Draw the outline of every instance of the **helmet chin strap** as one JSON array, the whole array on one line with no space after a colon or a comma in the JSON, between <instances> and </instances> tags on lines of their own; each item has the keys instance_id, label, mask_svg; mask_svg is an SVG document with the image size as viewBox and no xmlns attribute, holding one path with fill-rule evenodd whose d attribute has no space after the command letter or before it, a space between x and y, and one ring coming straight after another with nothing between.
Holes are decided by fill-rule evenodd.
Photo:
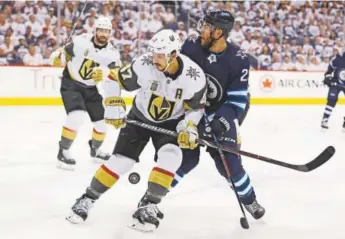
<instances>
[{"instance_id":1,"label":"helmet chin strap","mask_svg":"<svg viewBox=\"0 0 345 239\"><path fill-rule=\"evenodd\" d=\"M169 59L171 55L172 54L166 54L166 57L167 65L164 69L163 72L167 72L167 70L171 64L172 62L171 60L169 63Z\"/></svg>"}]
</instances>

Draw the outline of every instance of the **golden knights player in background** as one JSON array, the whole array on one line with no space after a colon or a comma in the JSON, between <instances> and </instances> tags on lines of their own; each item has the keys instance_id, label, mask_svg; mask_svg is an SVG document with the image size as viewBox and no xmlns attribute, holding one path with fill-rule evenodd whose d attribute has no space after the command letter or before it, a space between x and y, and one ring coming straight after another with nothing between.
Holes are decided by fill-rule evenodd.
<instances>
[{"instance_id":1,"label":"golden knights player in background","mask_svg":"<svg viewBox=\"0 0 345 239\"><path fill-rule=\"evenodd\" d=\"M73 169L76 163L75 159L70 155L70 148L76 136L79 129L83 123L86 110L94 126L92 134L92 138L89 142L91 150L91 156L100 161L108 160L110 156L100 151L99 149L104 140L107 127L104 121L104 108L102 102L102 97L99 93L96 85L104 79L102 68L114 67L120 65L120 57L119 53L109 41L110 34L112 27L111 21L107 18L101 17L96 22L93 36L86 34L73 37L72 42L68 44L62 49L55 51L52 55L51 60L53 66L66 65L63 72L60 91L65 109L67 114L67 118L62 130L61 139L59 143L58 162L58 168Z\"/></svg>"},{"instance_id":2,"label":"golden knights player in background","mask_svg":"<svg viewBox=\"0 0 345 239\"><path fill-rule=\"evenodd\" d=\"M66 219L74 223L79 223L86 219L90 208L97 199L118 181L119 177L128 172L136 162L139 162L139 157L147 143L151 139L156 151L156 166L152 169L148 181L148 189L133 215L134 222L129 226L135 229L145 231L151 231L158 227L162 215L156 206L167 193L174 177L174 173L180 166L182 159L182 152L180 148L193 148L197 147L196 141L198 134L196 126L202 117L206 100L206 78L201 68L187 57L179 53L181 44L178 35L170 30L162 30L154 35L148 45L152 52L145 54L136 59L132 64L122 68L111 70L110 77L114 81L106 80L105 85L118 85L125 90L132 91L138 89L132 108L127 118L147 123L178 132L178 139L128 124L120 132L113 154L107 162L99 168L86 191L77 201L72 208L72 215ZM106 107L105 118L117 126L125 123L124 119L120 119L117 114L112 114L113 108L124 104L119 90L114 90L112 95L108 95L105 101Z\"/></svg>"}]
</instances>

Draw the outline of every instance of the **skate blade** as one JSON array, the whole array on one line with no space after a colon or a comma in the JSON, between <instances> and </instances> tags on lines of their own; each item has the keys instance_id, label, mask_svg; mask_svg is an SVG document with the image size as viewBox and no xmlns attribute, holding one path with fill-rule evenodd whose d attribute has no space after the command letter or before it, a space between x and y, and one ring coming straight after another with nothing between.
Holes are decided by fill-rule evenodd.
<instances>
[{"instance_id":1,"label":"skate blade","mask_svg":"<svg viewBox=\"0 0 345 239\"><path fill-rule=\"evenodd\" d=\"M92 162L98 164L106 163L108 160L103 159L95 157L91 157Z\"/></svg>"},{"instance_id":2,"label":"skate blade","mask_svg":"<svg viewBox=\"0 0 345 239\"><path fill-rule=\"evenodd\" d=\"M79 216L73 212L68 216L67 215L66 220L72 223L73 224L79 224L85 221Z\"/></svg>"},{"instance_id":3,"label":"skate blade","mask_svg":"<svg viewBox=\"0 0 345 239\"><path fill-rule=\"evenodd\" d=\"M71 165L58 161L56 167L60 169L71 171L74 171L75 169L75 165Z\"/></svg>"},{"instance_id":4,"label":"skate blade","mask_svg":"<svg viewBox=\"0 0 345 239\"><path fill-rule=\"evenodd\" d=\"M148 223L143 224L138 221L140 220L134 219L133 219L132 223L129 224L128 227L135 230L142 232L152 232L156 230L158 228L155 225Z\"/></svg>"}]
</instances>

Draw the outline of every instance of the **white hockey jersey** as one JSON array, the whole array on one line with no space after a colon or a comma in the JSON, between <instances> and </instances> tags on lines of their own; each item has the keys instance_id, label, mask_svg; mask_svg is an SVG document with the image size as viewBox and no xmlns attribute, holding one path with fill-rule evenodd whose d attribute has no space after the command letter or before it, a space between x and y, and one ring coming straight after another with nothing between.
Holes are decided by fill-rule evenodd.
<instances>
[{"instance_id":1,"label":"white hockey jersey","mask_svg":"<svg viewBox=\"0 0 345 239\"><path fill-rule=\"evenodd\" d=\"M119 52L110 42L104 47L98 47L92 42L93 35L87 34L82 35L73 37L72 42L65 47L65 50L71 59L67 64L67 69L72 79L77 81L88 86L95 86L96 82L91 78L93 68L98 67L102 68L107 69L110 64L121 65Z\"/></svg>"},{"instance_id":2,"label":"white hockey jersey","mask_svg":"<svg viewBox=\"0 0 345 239\"><path fill-rule=\"evenodd\" d=\"M131 65L121 68L118 75L119 81L123 88L129 91L138 89L134 102L132 111L140 118L156 123L179 118L183 116L186 112L193 112L198 111L199 116L190 118L198 123L202 115L203 107L206 102L206 88L207 90L206 78L202 69L195 63L187 57L181 54L178 57L180 68L174 79L157 70L152 61L152 55L148 53L137 58Z\"/></svg>"}]
</instances>

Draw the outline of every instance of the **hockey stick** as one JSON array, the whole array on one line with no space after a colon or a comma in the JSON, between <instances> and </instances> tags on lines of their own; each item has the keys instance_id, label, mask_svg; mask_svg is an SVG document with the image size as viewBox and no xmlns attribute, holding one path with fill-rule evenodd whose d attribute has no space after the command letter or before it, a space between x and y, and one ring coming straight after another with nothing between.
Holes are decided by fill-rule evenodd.
<instances>
[{"instance_id":1,"label":"hockey stick","mask_svg":"<svg viewBox=\"0 0 345 239\"><path fill-rule=\"evenodd\" d=\"M240 218L240 223L243 229L249 229L249 224L244 209L237 191L236 188L235 184L232 178L230 173L230 169L228 164L225 158L224 152L221 150L219 141L215 134L211 131L212 137L216 147L217 145L217 150L221 159L226 173L227 179L231 183L232 187L237 199L237 201L240 207L243 217ZM210 123L207 117L206 112L204 115L204 120L206 124L207 125L211 124Z\"/></svg>"},{"instance_id":2,"label":"hockey stick","mask_svg":"<svg viewBox=\"0 0 345 239\"><path fill-rule=\"evenodd\" d=\"M233 148L221 145L218 147L223 151L240 155L266 162L272 164L286 168L302 172L309 172L319 167L325 163L333 156L335 152L335 147L331 146L326 147L318 156L311 161L306 164L299 165L295 164L292 164L281 161L267 157L252 153ZM156 126L134 120L127 119L126 122L133 125L160 133L173 137L177 137L177 133L173 131L169 130ZM198 143L212 148L218 148L214 143L202 139L198 139Z\"/></svg>"},{"instance_id":3,"label":"hockey stick","mask_svg":"<svg viewBox=\"0 0 345 239\"><path fill-rule=\"evenodd\" d=\"M81 11L80 12L78 17L76 19L75 15L72 21L72 25L73 27L70 33L70 34L67 39L65 43L66 44L68 43L73 35L76 28L77 22L80 20L81 16L83 13L88 3L88 1L86 0Z\"/></svg>"}]
</instances>

